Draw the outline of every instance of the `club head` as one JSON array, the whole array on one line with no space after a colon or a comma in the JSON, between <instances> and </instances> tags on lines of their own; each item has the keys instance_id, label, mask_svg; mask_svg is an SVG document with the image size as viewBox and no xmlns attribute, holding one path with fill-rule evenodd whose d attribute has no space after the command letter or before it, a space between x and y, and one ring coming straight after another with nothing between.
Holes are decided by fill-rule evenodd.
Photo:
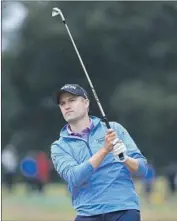
<instances>
[{"instance_id":1,"label":"club head","mask_svg":"<svg viewBox=\"0 0 177 221\"><path fill-rule=\"evenodd\" d=\"M65 22L65 19L62 12L59 8L55 7L54 7L52 11L52 17L54 17L58 15L60 15L63 22Z\"/></svg>"},{"instance_id":2,"label":"club head","mask_svg":"<svg viewBox=\"0 0 177 221\"><path fill-rule=\"evenodd\" d=\"M52 11L52 17L59 15L61 11L59 8L55 7L54 7Z\"/></svg>"}]
</instances>

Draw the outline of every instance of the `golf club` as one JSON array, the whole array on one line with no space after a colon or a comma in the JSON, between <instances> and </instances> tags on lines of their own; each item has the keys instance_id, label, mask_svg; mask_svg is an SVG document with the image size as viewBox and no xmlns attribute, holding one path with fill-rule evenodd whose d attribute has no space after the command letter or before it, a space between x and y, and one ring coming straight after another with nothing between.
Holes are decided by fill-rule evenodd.
<instances>
[{"instance_id":1,"label":"golf club","mask_svg":"<svg viewBox=\"0 0 177 221\"><path fill-rule=\"evenodd\" d=\"M111 128L108 120L105 114L103 109L96 92L90 78L88 73L83 62L78 50L72 36L67 24L66 23L65 17L64 16L62 12L59 8L55 7L54 7L52 11L52 17L54 17L60 15L61 18L65 26L69 36L74 48L77 55L79 59L80 63L82 67L86 77L88 81L92 91L95 99L97 103L101 113L102 117L102 119L105 123L108 129L110 129ZM125 155L121 154L119 156L120 159L123 159Z\"/></svg>"}]
</instances>

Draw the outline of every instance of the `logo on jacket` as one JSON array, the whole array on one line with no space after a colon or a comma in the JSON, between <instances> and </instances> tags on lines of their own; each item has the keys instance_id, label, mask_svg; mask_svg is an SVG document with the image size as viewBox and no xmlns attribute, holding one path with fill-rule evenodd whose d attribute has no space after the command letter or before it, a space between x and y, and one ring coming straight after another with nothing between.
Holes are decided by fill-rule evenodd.
<instances>
[{"instance_id":1,"label":"logo on jacket","mask_svg":"<svg viewBox=\"0 0 177 221\"><path fill-rule=\"evenodd\" d=\"M105 137L100 137L102 138L98 138L95 140L99 143L102 143L104 141Z\"/></svg>"}]
</instances>

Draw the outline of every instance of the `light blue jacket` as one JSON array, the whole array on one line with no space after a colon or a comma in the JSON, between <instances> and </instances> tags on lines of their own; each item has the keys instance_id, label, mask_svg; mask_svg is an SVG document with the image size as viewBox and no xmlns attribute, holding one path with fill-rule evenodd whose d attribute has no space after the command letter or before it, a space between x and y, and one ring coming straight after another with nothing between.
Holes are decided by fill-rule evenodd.
<instances>
[{"instance_id":1,"label":"light blue jacket","mask_svg":"<svg viewBox=\"0 0 177 221\"><path fill-rule=\"evenodd\" d=\"M111 153L108 154L97 169L94 169L88 161L91 156L104 146L104 137L107 129L104 123L98 117L91 117L93 121L94 127L90 132L88 142L81 138L68 135L66 128L66 124L61 131L59 140L55 141L51 146L51 156L55 169L63 179L67 181L69 190L72 195L72 203L75 210L77 211L78 215L90 216L100 214L116 211L130 209L135 209L139 210L139 206L138 197L135 191L134 185L131 177L131 173L125 165L116 161ZM146 160L126 130L119 124L115 122L111 122L111 127L116 131L118 136L125 144L128 150L128 154L130 157L138 159L139 163L138 174L145 175L147 170L147 164Z\"/></svg>"}]
</instances>

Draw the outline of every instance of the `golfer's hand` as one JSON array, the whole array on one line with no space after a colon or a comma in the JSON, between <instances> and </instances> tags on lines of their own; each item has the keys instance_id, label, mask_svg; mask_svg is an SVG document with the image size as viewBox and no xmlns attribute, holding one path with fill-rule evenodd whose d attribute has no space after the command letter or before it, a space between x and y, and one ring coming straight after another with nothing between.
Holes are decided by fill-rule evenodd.
<instances>
[{"instance_id":1,"label":"golfer's hand","mask_svg":"<svg viewBox=\"0 0 177 221\"><path fill-rule=\"evenodd\" d=\"M117 139L117 143L116 140L113 142L116 142L114 146L113 145L113 150L112 152L115 158L118 162L125 162L127 158L126 151L127 153L127 148L125 144L120 140ZM123 154L123 158L121 160L119 157L120 154Z\"/></svg>"},{"instance_id":2,"label":"golfer's hand","mask_svg":"<svg viewBox=\"0 0 177 221\"><path fill-rule=\"evenodd\" d=\"M113 149L113 142L117 137L116 132L113 131L113 129L108 129L108 130L105 137L105 142L104 147L107 152L111 152Z\"/></svg>"}]
</instances>

